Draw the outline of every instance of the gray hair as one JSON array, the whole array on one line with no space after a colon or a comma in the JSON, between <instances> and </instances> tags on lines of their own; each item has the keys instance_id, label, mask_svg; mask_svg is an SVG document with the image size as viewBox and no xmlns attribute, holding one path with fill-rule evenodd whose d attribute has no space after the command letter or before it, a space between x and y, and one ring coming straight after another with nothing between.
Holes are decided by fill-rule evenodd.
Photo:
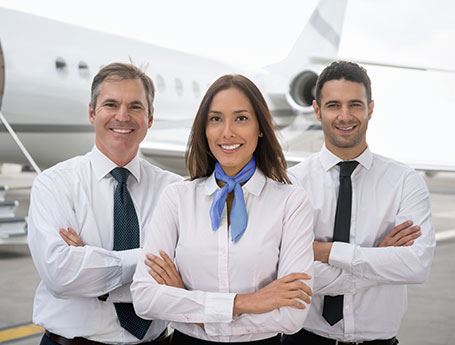
<instances>
[{"instance_id":1,"label":"gray hair","mask_svg":"<svg viewBox=\"0 0 455 345\"><path fill-rule=\"evenodd\" d=\"M155 89L151 78L144 73L141 69L131 64L121 63L115 62L117 63L112 63L105 66L97 73L93 80L91 87L91 103L94 109L96 106L97 98L100 94L101 84L107 79L114 77L124 80L133 79L141 79L146 95L148 106L148 113L149 117L153 117L153 103L155 95Z\"/></svg>"}]
</instances>

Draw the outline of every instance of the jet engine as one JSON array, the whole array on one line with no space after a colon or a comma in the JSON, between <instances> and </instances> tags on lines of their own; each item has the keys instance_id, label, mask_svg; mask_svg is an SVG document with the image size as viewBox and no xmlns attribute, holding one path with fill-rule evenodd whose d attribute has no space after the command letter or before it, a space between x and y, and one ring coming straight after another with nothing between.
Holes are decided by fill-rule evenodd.
<instances>
[{"instance_id":1,"label":"jet engine","mask_svg":"<svg viewBox=\"0 0 455 345\"><path fill-rule=\"evenodd\" d=\"M305 70L296 75L292 80L290 84L289 92L287 95L287 100L293 109L298 112L303 113L313 113L312 102L315 98L316 82L317 82L318 74L313 71L309 70Z\"/></svg>"}]
</instances>

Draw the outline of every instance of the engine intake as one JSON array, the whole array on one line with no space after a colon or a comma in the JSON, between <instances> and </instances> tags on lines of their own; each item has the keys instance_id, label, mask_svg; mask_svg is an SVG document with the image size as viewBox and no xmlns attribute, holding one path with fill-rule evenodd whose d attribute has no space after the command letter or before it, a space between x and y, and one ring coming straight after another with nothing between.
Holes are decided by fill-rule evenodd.
<instances>
[{"instance_id":1,"label":"engine intake","mask_svg":"<svg viewBox=\"0 0 455 345\"><path fill-rule=\"evenodd\" d=\"M293 108L301 112L308 112L313 111L312 107L312 102L315 98L315 89L318 76L315 72L307 70L300 73L293 79L290 85L289 95L288 100Z\"/></svg>"}]
</instances>

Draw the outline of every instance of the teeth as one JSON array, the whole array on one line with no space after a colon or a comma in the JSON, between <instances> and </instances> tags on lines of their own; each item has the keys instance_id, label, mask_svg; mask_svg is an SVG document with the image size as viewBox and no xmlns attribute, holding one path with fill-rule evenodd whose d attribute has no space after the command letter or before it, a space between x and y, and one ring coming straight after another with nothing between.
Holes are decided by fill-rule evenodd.
<instances>
[{"instance_id":1,"label":"teeth","mask_svg":"<svg viewBox=\"0 0 455 345\"><path fill-rule=\"evenodd\" d=\"M132 132L132 130L130 129L117 129L113 128L112 131L116 132L114 133L127 134Z\"/></svg>"},{"instance_id":2,"label":"teeth","mask_svg":"<svg viewBox=\"0 0 455 345\"><path fill-rule=\"evenodd\" d=\"M238 148L239 146L240 148L240 144L235 144L233 145L220 145L222 149L229 150L234 150Z\"/></svg>"},{"instance_id":3,"label":"teeth","mask_svg":"<svg viewBox=\"0 0 455 345\"><path fill-rule=\"evenodd\" d=\"M343 131L348 131L354 128L354 126L350 126L352 127L339 127L337 128Z\"/></svg>"}]
</instances>

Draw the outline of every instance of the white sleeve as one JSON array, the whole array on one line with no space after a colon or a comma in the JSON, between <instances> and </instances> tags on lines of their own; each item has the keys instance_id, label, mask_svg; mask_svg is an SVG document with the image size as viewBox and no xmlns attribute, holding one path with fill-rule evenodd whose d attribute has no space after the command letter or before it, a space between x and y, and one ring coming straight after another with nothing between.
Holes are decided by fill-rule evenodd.
<instances>
[{"instance_id":1,"label":"white sleeve","mask_svg":"<svg viewBox=\"0 0 455 345\"><path fill-rule=\"evenodd\" d=\"M109 292L109 297L108 295L107 301L113 303L132 303L131 290L130 292L131 285L130 283L121 286ZM140 253L136 256L140 257Z\"/></svg>"},{"instance_id":2,"label":"white sleeve","mask_svg":"<svg viewBox=\"0 0 455 345\"><path fill-rule=\"evenodd\" d=\"M313 249L313 209L309 200L304 190L299 190L290 197L286 206L286 214L283 220L283 229L277 278L280 278L292 273L299 273L303 272L313 276L313 262L314 258ZM304 310L290 307L283 307L267 313L259 314L243 314L228 324L205 324L205 330L209 336L221 335L226 336L241 335L250 333L281 332L288 334L295 333L301 329L309 311L310 306L308 304ZM302 281L312 288L313 284L313 279Z\"/></svg>"},{"instance_id":3,"label":"white sleeve","mask_svg":"<svg viewBox=\"0 0 455 345\"><path fill-rule=\"evenodd\" d=\"M435 245L435 237L431 217L429 193L424 181L415 171L406 178L403 188L400 207L396 219L396 225L408 220L420 225L422 235L409 247L361 247L357 245L348 243L334 242L329 258L329 264L348 272L359 278L368 279L383 284L402 284L423 283L429 276Z\"/></svg>"},{"instance_id":4,"label":"white sleeve","mask_svg":"<svg viewBox=\"0 0 455 345\"><path fill-rule=\"evenodd\" d=\"M53 174L44 173L38 176L35 180L31 191L30 206L28 222L28 243L34 263L41 278L51 293L60 298L81 297L96 297L104 294L124 284L131 282L137 260L139 249L116 252L88 245L81 247L68 246L59 235L59 229L70 227L80 231L74 210L72 196L67 184Z\"/></svg>"},{"instance_id":5,"label":"white sleeve","mask_svg":"<svg viewBox=\"0 0 455 345\"><path fill-rule=\"evenodd\" d=\"M314 268L314 280L313 293L320 295L329 295L333 296L354 294L364 289L380 285L377 281L357 277L350 273L341 269L319 261L315 261Z\"/></svg>"},{"instance_id":6,"label":"white sleeve","mask_svg":"<svg viewBox=\"0 0 455 345\"><path fill-rule=\"evenodd\" d=\"M159 285L149 273L144 261L145 253L150 253L158 255L160 250L164 251L173 259L178 239L178 221L177 206L174 201L177 192L172 184L164 190L155 210L150 224L145 228L146 234L143 252L139 259L131 288L133 302L137 315L147 319L158 319L177 322L192 323L230 322L232 318L235 293L219 293L199 291L194 291L163 285Z\"/></svg>"}]
</instances>

